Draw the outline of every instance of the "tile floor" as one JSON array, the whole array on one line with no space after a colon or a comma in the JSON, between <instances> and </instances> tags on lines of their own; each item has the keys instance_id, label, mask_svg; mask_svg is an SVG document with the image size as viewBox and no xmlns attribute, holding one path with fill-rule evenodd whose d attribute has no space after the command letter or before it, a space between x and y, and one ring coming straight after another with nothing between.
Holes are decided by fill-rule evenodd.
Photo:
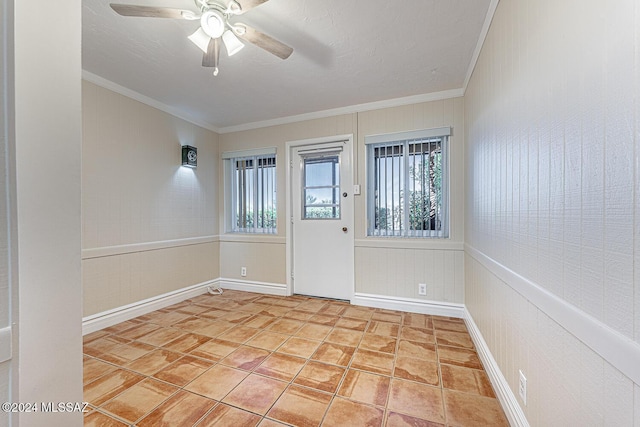
<instances>
[{"instance_id":1,"label":"tile floor","mask_svg":"<svg viewBox=\"0 0 640 427\"><path fill-rule=\"evenodd\" d=\"M91 411L85 415L85 426L274 426L509 426L474 348L463 320L354 306L344 302L299 296L282 297L227 290L221 296L203 295L84 336L84 399L90 403Z\"/></svg>"}]
</instances>

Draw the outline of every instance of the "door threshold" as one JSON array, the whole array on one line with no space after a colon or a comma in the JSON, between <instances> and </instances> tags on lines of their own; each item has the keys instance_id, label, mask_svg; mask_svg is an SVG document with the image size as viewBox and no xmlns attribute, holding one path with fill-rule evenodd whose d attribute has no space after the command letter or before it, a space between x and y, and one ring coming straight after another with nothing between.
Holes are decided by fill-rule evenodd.
<instances>
[{"instance_id":1,"label":"door threshold","mask_svg":"<svg viewBox=\"0 0 640 427\"><path fill-rule=\"evenodd\" d=\"M327 297L312 295L298 293L294 293L293 296L299 296L312 298L319 299L349 303L350 305L350 300L346 299L342 299L330 297Z\"/></svg>"}]
</instances>

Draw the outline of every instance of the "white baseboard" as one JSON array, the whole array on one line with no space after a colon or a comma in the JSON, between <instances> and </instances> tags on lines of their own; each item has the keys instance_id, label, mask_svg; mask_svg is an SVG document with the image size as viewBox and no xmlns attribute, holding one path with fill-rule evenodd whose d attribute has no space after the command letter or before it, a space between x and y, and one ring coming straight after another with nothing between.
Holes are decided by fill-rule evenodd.
<instances>
[{"instance_id":1,"label":"white baseboard","mask_svg":"<svg viewBox=\"0 0 640 427\"><path fill-rule=\"evenodd\" d=\"M219 278L160 295L134 303L92 315L83 318L82 330L84 335L148 313L177 303L196 296L206 293L208 287L219 287Z\"/></svg>"},{"instance_id":2,"label":"white baseboard","mask_svg":"<svg viewBox=\"0 0 640 427\"><path fill-rule=\"evenodd\" d=\"M529 424L516 397L508 384L481 333L468 310L464 307L464 319L472 339L476 347L478 354L494 388L496 394L509 421L511 426L520 427L529 427Z\"/></svg>"},{"instance_id":3,"label":"white baseboard","mask_svg":"<svg viewBox=\"0 0 640 427\"><path fill-rule=\"evenodd\" d=\"M180 302L193 297L206 293L208 287L236 290L283 296L287 295L286 285L273 283L244 281L242 280L217 278L213 280L194 285L137 302L89 316L83 318L83 335L85 335L116 324L148 313Z\"/></svg>"},{"instance_id":4,"label":"white baseboard","mask_svg":"<svg viewBox=\"0 0 640 427\"><path fill-rule=\"evenodd\" d=\"M287 294L287 288L286 284L271 283L265 282L259 282L243 280L221 278L218 283L221 288L226 289L260 293L273 295L286 296Z\"/></svg>"},{"instance_id":5,"label":"white baseboard","mask_svg":"<svg viewBox=\"0 0 640 427\"><path fill-rule=\"evenodd\" d=\"M355 293L351 301L352 304L370 307L404 311L409 312L460 318L464 318L464 304L459 304L436 301L415 299L362 293Z\"/></svg>"}]
</instances>

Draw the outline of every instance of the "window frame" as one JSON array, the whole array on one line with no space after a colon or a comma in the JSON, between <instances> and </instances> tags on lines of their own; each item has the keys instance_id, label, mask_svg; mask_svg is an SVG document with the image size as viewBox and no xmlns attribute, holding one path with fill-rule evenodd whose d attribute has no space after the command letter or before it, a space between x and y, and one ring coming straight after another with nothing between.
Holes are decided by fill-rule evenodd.
<instances>
[{"instance_id":1,"label":"window frame","mask_svg":"<svg viewBox=\"0 0 640 427\"><path fill-rule=\"evenodd\" d=\"M450 235L450 175L449 171L450 159L450 142L451 128L447 127L404 132L365 136L367 192L366 203L367 237L374 238L448 239ZM376 166L375 149L382 147L395 147L402 146L403 148L392 155L398 155L400 160L397 164L402 166L402 176L397 177L401 182L402 191L410 187L410 161L411 153L409 146L419 143L434 142L432 141L440 139L441 165L441 198L439 219L441 223L440 229L432 230L412 230L405 225L410 223L410 212L408 208L411 198L397 196L402 201L401 206L402 211L401 228L396 230L382 230L376 228L376 197L377 177L375 176Z\"/></svg>"},{"instance_id":2,"label":"window frame","mask_svg":"<svg viewBox=\"0 0 640 427\"><path fill-rule=\"evenodd\" d=\"M265 149L251 150L228 152L222 153L222 158L224 162L225 178L224 182L225 188L225 232L237 234L277 234L277 182L278 178L277 169L277 154L275 148L267 148ZM273 209L275 213L275 223L273 227L239 227L237 220L237 208L239 195L237 173L237 163L243 161L253 161L251 169L259 169L272 166L264 165L258 166L265 159L270 159L266 162L273 160L273 179L271 182L273 197ZM253 205L257 207L259 204L257 199L259 194L258 187L258 174L254 173L250 191L253 195ZM253 224L257 224L257 220L260 210L256 209L253 213ZM264 205L261 211L264 211Z\"/></svg>"}]
</instances>

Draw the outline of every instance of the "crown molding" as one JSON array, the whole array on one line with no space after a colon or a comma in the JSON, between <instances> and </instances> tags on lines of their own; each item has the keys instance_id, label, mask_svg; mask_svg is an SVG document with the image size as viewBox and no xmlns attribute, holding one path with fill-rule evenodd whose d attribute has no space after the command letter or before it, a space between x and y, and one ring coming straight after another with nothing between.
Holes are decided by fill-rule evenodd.
<instances>
[{"instance_id":1,"label":"crown molding","mask_svg":"<svg viewBox=\"0 0 640 427\"><path fill-rule=\"evenodd\" d=\"M137 101L186 121L219 134L219 129L210 123L200 121L186 115L179 109L167 105L161 102L113 82L90 72L82 69L82 79L86 81Z\"/></svg>"},{"instance_id":2,"label":"crown molding","mask_svg":"<svg viewBox=\"0 0 640 427\"><path fill-rule=\"evenodd\" d=\"M463 88L463 96L466 91L467 87L472 75L480 55L483 46L489 31L491 23L495 14L498 4L500 0L491 0L480 35L470 63L464 83Z\"/></svg>"},{"instance_id":3,"label":"crown molding","mask_svg":"<svg viewBox=\"0 0 640 427\"><path fill-rule=\"evenodd\" d=\"M463 96L464 90L461 88L449 90L410 96L348 106L302 114L267 120L254 122L235 126L222 127L218 129L218 133L222 134L243 131L299 122L309 120L326 118L340 115L357 113L374 110L440 100L454 98Z\"/></svg>"},{"instance_id":4,"label":"crown molding","mask_svg":"<svg viewBox=\"0 0 640 427\"><path fill-rule=\"evenodd\" d=\"M218 134L222 134L262 128L279 125L296 123L303 121L326 118L341 115L359 113L368 111L395 107L460 97L464 96L464 88L454 89L372 102L296 115L226 127L217 127L211 124L196 120L186 115L179 109L172 107L85 70L82 70L82 79L150 106L196 125L212 131Z\"/></svg>"}]
</instances>

